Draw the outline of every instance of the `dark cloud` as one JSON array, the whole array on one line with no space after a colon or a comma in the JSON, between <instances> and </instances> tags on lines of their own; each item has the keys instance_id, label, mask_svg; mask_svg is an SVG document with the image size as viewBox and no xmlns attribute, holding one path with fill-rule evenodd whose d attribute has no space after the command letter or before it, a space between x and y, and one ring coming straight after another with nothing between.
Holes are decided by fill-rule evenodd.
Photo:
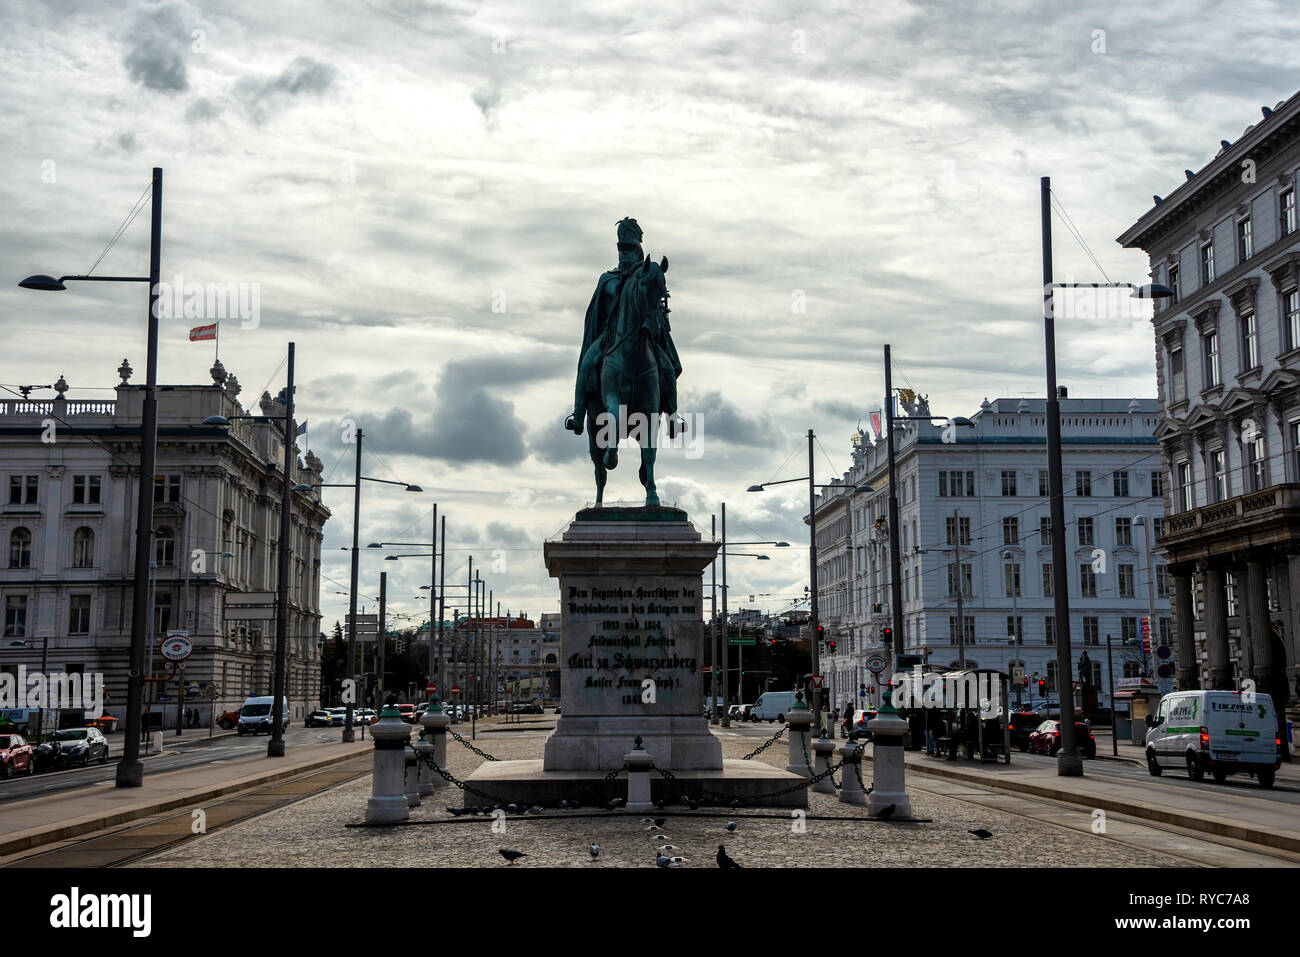
<instances>
[{"instance_id":1,"label":"dark cloud","mask_svg":"<svg viewBox=\"0 0 1300 957\"><path fill-rule=\"evenodd\" d=\"M190 122L205 122L216 118L222 110L208 98L199 98L188 107L185 114L185 119Z\"/></svg>"},{"instance_id":2,"label":"dark cloud","mask_svg":"<svg viewBox=\"0 0 1300 957\"><path fill-rule=\"evenodd\" d=\"M186 63L190 51L191 35L185 21L185 6L178 3L165 3L147 9L136 18L127 37L127 47L123 61L132 80L149 89L169 94L184 92L189 88Z\"/></svg>"},{"instance_id":3,"label":"dark cloud","mask_svg":"<svg viewBox=\"0 0 1300 957\"><path fill-rule=\"evenodd\" d=\"M332 88L338 75L337 67L304 55L296 58L278 75L272 78L244 77L235 84L235 92L249 110L256 122L263 122L265 118L265 104L285 98L306 95L321 96Z\"/></svg>"},{"instance_id":4,"label":"dark cloud","mask_svg":"<svg viewBox=\"0 0 1300 957\"><path fill-rule=\"evenodd\" d=\"M765 408L747 412L725 398L720 391L707 391L685 390L679 402L679 411L684 416L704 416L703 442L718 440L740 446L769 446L783 444L783 434L772 415Z\"/></svg>"}]
</instances>

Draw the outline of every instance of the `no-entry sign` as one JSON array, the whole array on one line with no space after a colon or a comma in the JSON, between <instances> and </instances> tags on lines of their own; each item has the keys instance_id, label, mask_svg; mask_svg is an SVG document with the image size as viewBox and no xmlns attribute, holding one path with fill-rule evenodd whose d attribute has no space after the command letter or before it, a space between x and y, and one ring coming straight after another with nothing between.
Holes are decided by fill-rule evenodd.
<instances>
[{"instance_id":1,"label":"no-entry sign","mask_svg":"<svg viewBox=\"0 0 1300 957\"><path fill-rule=\"evenodd\" d=\"M437 689L437 685L434 683L430 683L426 685L426 693L431 694L436 693Z\"/></svg>"},{"instance_id":2,"label":"no-entry sign","mask_svg":"<svg viewBox=\"0 0 1300 957\"><path fill-rule=\"evenodd\" d=\"M455 695L459 695L461 692L461 688L457 685L453 685L450 689L451 694Z\"/></svg>"}]
</instances>

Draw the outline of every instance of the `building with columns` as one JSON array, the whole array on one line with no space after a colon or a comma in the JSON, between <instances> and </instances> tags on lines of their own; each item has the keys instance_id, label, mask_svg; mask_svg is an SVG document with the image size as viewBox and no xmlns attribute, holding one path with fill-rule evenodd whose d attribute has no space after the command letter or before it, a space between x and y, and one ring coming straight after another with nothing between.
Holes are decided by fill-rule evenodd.
<instances>
[{"instance_id":1,"label":"building with columns","mask_svg":"<svg viewBox=\"0 0 1300 957\"><path fill-rule=\"evenodd\" d=\"M1149 256L1152 280L1172 287L1177 297L1159 304L1153 320L1160 407L1158 433L1166 476L1164 535L1159 539L1174 581L1177 678L1181 688L1239 688L1246 678L1297 714L1296 685L1300 678L1300 376L1300 234L1297 230L1296 177L1300 164L1300 98L1300 93L1269 109L1197 171L1186 170L1182 181L1118 238L1123 247L1142 249Z\"/></svg>"},{"instance_id":2,"label":"building with columns","mask_svg":"<svg viewBox=\"0 0 1300 957\"><path fill-rule=\"evenodd\" d=\"M105 713L122 718L125 713L132 606L136 503L141 487L138 465L144 387L130 382L133 369L123 360L114 398L73 398L61 376L54 397L0 399L0 470L5 488L0 504L0 536L6 547L0 567L0 601L5 613L0 670L103 674L109 695ZM275 592L283 469L283 405L263 393L257 417L240 419L239 383L217 362L211 384L159 386L156 473L146 487L153 494L152 670L155 677L167 674L158 647L169 630L186 630L196 649L180 674L202 692L180 703L199 710L204 724L211 713L239 707L246 696L271 693L275 628L274 613L265 608L241 609L228 599L239 592ZM300 720L320 702L319 559L323 525L330 515L315 490L293 493L287 687L292 721ZM145 686L152 724L175 722L177 682ZM308 450L290 480L294 485L320 483L321 462ZM233 419L229 427L205 426L204 419L215 414Z\"/></svg>"},{"instance_id":3,"label":"building with columns","mask_svg":"<svg viewBox=\"0 0 1300 957\"><path fill-rule=\"evenodd\" d=\"M956 668L964 655L966 666L1025 671L1035 698L1040 677L1050 695L1057 692L1056 638L1047 485L1045 400L1036 398L985 400L972 418L973 428L926 421L896 422L895 442L899 508L905 655L921 655L933 668ZM1072 660L1086 654L1087 681L1098 689L1101 706L1108 704L1107 636L1113 636L1112 657L1116 679L1152 674L1153 662L1141 652L1140 619L1154 611L1155 634L1170 634L1166 569L1147 543L1162 515L1163 478L1155 433L1157 405L1155 399L1065 399L1061 399L1066 531L1068 537ZM836 654L823 654L822 665L833 708L880 704L865 659L875 651L892 657L882 632L892 625L886 442L853 436L853 466L817 496L819 620ZM899 415L931 415L926 399L905 395Z\"/></svg>"}]
</instances>

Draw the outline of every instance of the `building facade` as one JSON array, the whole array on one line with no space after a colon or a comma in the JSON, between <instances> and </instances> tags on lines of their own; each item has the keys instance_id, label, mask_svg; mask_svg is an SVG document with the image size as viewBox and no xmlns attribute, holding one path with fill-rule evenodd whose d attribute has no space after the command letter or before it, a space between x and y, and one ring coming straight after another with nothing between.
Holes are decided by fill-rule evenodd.
<instances>
[{"instance_id":1,"label":"building facade","mask_svg":"<svg viewBox=\"0 0 1300 957\"><path fill-rule=\"evenodd\" d=\"M1297 230L1296 177L1300 164L1300 94L1268 110L1234 142L1223 141L1217 155L1157 203L1118 239L1125 247L1142 249L1149 256L1152 280L1169 286L1177 296L1159 305L1153 318L1159 401L1159 436L1166 482L1164 536L1159 540L1174 581L1177 673L1180 687L1240 688L1246 678L1295 712L1300 669L1300 347L1300 234Z\"/></svg>"},{"instance_id":2,"label":"building facade","mask_svg":"<svg viewBox=\"0 0 1300 957\"><path fill-rule=\"evenodd\" d=\"M1039 678L1050 695L1058 692L1044 399L986 399L968 428L921 421L896 423L895 443L898 486L905 654L922 656L934 668L966 667L1023 668L1031 686L1020 693L1037 698ZM1115 678L1150 673L1151 660L1141 653L1140 619L1153 611L1156 629L1171 630L1165 566L1146 544L1162 514L1159 446L1155 437L1156 400L1063 399L1061 404L1073 659L1087 653L1087 679L1108 702L1107 636L1112 636ZM876 651L892 657L884 629L892 627L886 443L854 436L853 467L817 497L819 616L836 653L821 658L832 706L839 708L880 703L865 658ZM899 414L929 415L928 403L912 399Z\"/></svg>"},{"instance_id":3,"label":"building facade","mask_svg":"<svg viewBox=\"0 0 1300 957\"><path fill-rule=\"evenodd\" d=\"M73 399L61 377L56 398L0 400L0 466L6 490L0 504L0 536L7 548L0 570L0 600L5 610L0 669L105 675L107 715L125 716L132 608L136 503L141 487L138 465L144 387L129 383L132 370L124 359L114 399ZM238 382L216 363L211 384L159 387L156 473L145 489L153 495L151 668L154 678L168 675L158 647L169 631L186 630L195 650L178 674L190 691L180 706L198 709L204 724L212 713L239 707L246 695L271 694L275 625L272 609L236 606L230 595L276 591L284 439L283 406L264 393L259 417L239 419ZM319 559L323 525L330 515L314 490L294 493L290 576L287 690L292 720L299 720L320 701ZM151 724L174 722L178 685L174 680L146 685L145 696ZM321 463L308 451L289 481L307 486L320 482ZM215 414L232 419L230 427L201 425Z\"/></svg>"}]
</instances>

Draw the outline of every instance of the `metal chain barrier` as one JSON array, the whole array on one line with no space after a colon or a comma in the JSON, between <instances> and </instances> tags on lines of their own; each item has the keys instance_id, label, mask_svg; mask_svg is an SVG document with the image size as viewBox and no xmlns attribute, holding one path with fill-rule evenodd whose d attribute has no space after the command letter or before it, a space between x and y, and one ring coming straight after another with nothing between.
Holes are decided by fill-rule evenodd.
<instances>
[{"instance_id":1,"label":"metal chain barrier","mask_svg":"<svg viewBox=\"0 0 1300 957\"><path fill-rule=\"evenodd\" d=\"M461 744L468 749L488 761L499 761L500 759L483 751L464 739L455 731L447 727L446 731Z\"/></svg>"},{"instance_id":2,"label":"metal chain barrier","mask_svg":"<svg viewBox=\"0 0 1300 957\"><path fill-rule=\"evenodd\" d=\"M743 757L742 760L750 760L777 741L788 729L789 724L783 724L779 731L766 742L753 751Z\"/></svg>"}]
</instances>

